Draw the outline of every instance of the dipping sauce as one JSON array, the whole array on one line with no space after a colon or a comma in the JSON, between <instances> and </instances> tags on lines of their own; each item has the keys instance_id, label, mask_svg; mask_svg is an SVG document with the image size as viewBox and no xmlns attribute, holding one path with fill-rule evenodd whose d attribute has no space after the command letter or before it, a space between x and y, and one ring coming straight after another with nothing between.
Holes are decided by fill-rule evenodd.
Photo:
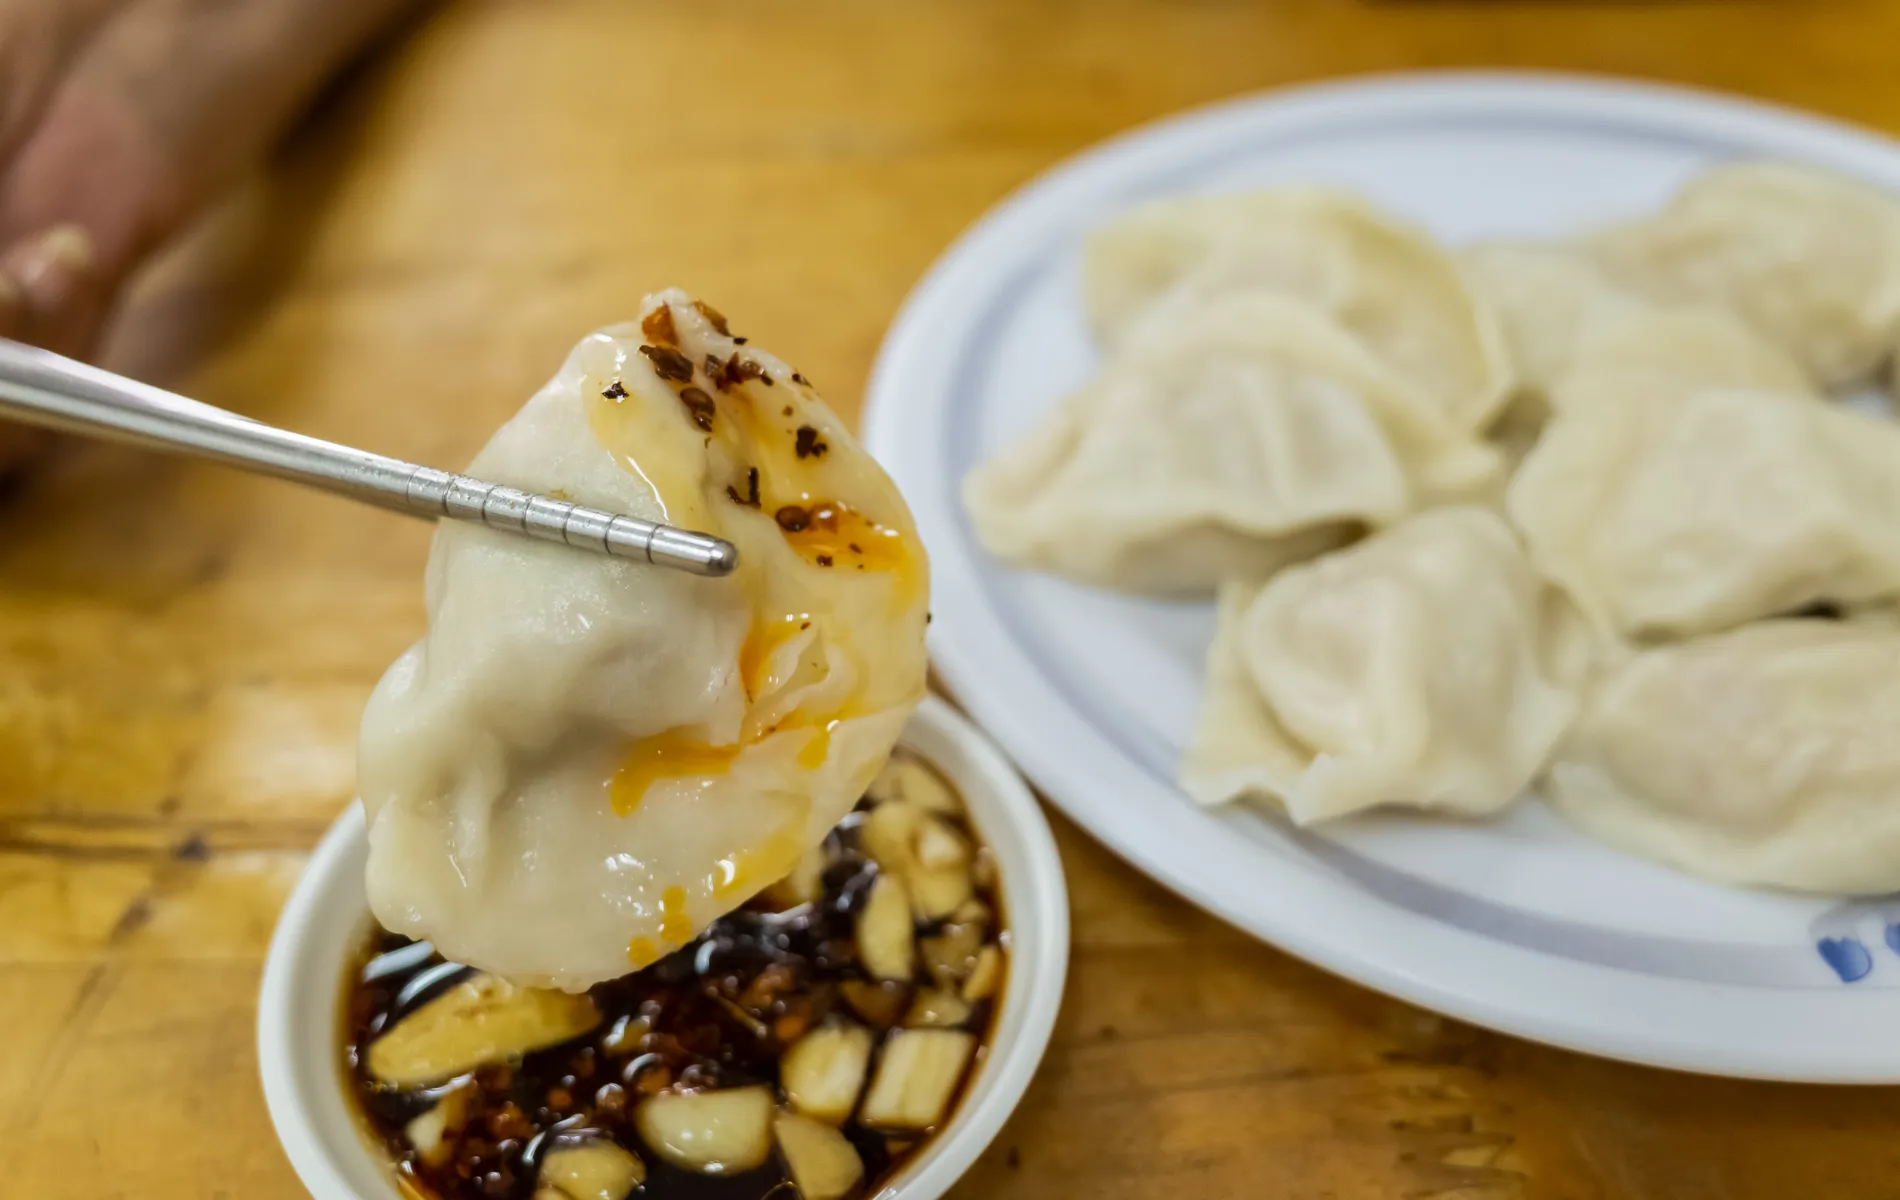
<instances>
[{"instance_id":1,"label":"dipping sauce","mask_svg":"<svg viewBox=\"0 0 1900 1200\"><path fill-rule=\"evenodd\" d=\"M346 1006L345 1065L360 1112L392 1160L405 1193L427 1200L625 1200L846 1200L875 1191L949 1120L983 1050L1007 967L1008 938L994 864L945 779L900 749L849 817L788 877L652 966L577 995L522 987L440 959L427 944L376 931L353 966Z\"/></svg>"}]
</instances>

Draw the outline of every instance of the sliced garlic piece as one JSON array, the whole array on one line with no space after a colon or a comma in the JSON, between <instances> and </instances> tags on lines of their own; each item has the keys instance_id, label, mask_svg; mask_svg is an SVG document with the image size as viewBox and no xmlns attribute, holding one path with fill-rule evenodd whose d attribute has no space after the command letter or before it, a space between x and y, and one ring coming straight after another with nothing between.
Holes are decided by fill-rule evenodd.
<instances>
[{"instance_id":1,"label":"sliced garlic piece","mask_svg":"<svg viewBox=\"0 0 1900 1200\"><path fill-rule=\"evenodd\" d=\"M908 984L897 982L870 982L858 980L846 980L839 987L850 1008L868 1023L881 1029L886 1029L896 1024L906 1007L909 996Z\"/></svg>"},{"instance_id":2,"label":"sliced garlic piece","mask_svg":"<svg viewBox=\"0 0 1900 1200\"><path fill-rule=\"evenodd\" d=\"M926 971L941 987L958 986L974 969L975 959L983 944L983 929L977 925L947 925L937 935L921 939L919 947Z\"/></svg>"},{"instance_id":3,"label":"sliced garlic piece","mask_svg":"<svg viewBox=\"0 0 1900 1200\"><path fill-rule=\"evenodd\" d=\"M841 1200L860 1182L864 1172L863 1163L855 1148L837 1129L797 1113L782 1112L775 1118L774 1129L780 1150L802 1200Z\"/></svg>"},{"instance_id":4,"label":"sliced garlic piece","mask_svg":"<svg viewBox=\"0 0 1900 1200\"><path fill-rule=\"evenodd\" d=\"M898 876L906 875L915 867L915 838L927 814L923 808L900 802L881 804L867 813L859 829L860 845L885 874Z\"/></svg>"},{"instance_id":5,"label":"sliced garlic piece","mask_svg":"<svg viewBox=\"0 0 1900 1200\"><path fill-rule=\"evenodd\" d=\"M647 1147L674 1166L706 1175L734 1174L758 1167L769 1157L771 1146L771 1123L776 1106L770 1089L764 1085L693 1093L663 1092L639 1104L634 1123Z\"/></svg>"},{"instance_id":6,"label":"sliced garlic piece","mask_svg":"<svg viewBox=\"0 0 1900 1200\"><path fill-rule=\"evenodd\" d=\"M960 906L951 916L951 921L958 924L974 924L987 926L994 919L994 914L988 905L979 899L973 899Z\"/></svg>"},{"instance_id":7,"label":"sliced garlic piece","mask_svg":"<svg viewBox=\"0 0 1900 1200\"><path fill-rule=\"evenodd\" d=\"M914 758L899 754L891 758L867 790L867 794L877 803L902 802L916 805L933 812L955 815L962 813L963 807L954 790L934 768Z\"/></svg>"},{"instance_id":8,"label":"sliced garlic piece","mask_svg":"<svg viewBox=\"0 0 1900 1200\"><path fill-rule=\"evenodd\" d=\"M438 1084L485 1064L501 1062L578 1037L596 1027L602 1018L589 996L522 987L483 972L461 982L409 1014L370 1045L366 1054L369 1073L380 1081L410 1088Z\"/></svg>"},{"instance_id":9,"label":"sliced garlic piece","mask_svg":"<svg viewBox=\"0 0 1900 1200\"><path fill-rule=\"evenodd\" d=\"M936 815L927 815L919 824L914 840L915 856L918 866L927 870L949 867L962 867L970 861L972 853L969 841L948 822Z\"/></svg>"},{"instance_id":10,"label":"sliced garlic piece","mask_svg":"<svg viewBox=\"0 0 1900 1200\"><path fill-rule=\"evenodd\" d=\"M859 1119L867 1126L886 1129L926 1130L937 1125L945 1115L976 1047L976 1037L964 1031L939 1029L919 1029L894 1031L885 1044L871 1088L865 1099Z\"/></svg>"},{"instance_id":11,"label":"sliced garlic piece","mask_svg":"<svg viewBox=\"0 0 1900 1200\"><path fill-rule=\"evenodd\" d=\"M803 1114L836 1125L845 1123L855 1108L867 1074L874 1043L872 1032L859 1025L844 1023L822 1026L805 1035L785 1053L780 1062L780 1081L788 1099Z\"/></svg>"},{"instance_id":12,"label":"sliced garlic piece","mask_svg":"<svg viewBox=\"0 0 1900 1200\"><path fill-rule=\"evenodd\" d=\"M539 1179L573 1200L623 1200L646 1179L646 1166L636 1155L614 1142L602 1139L590 1139L574 1144L557 1146L544 1156L539 1171Z\"/></svg>"},{"instance_id":13,"label":"sliced garlic piece","mask_svg":"<svg viewBox=\"0 0 1900 1200\"><path fill-rule=\"evenodd\" d=\"M962 1026L972 1016L972 1008L957 991L943 989L925 989L919 992L904 1020L904 1026L914 1028L927 1027L952 1028Z\"/></svg>"},{"instance_id":14,"label":"sliced garlic piece","mask_svg":"<svg viewBox=\"0 0 1900 1200\"><path fill-rule=\"evenodd\" d=\"M974 889L967 867L961 864L955 864L935 869L917 866L907 877L913 908L920 919L933 921L946 919L973 898Z\"/></svg>"},{"instance_id":15,"label":"sliced garlic piece","mask_svg":"<svg viewBox=\"0 0 1900 1200\"><path fill-rule=\"evenodd\" d=\"M916 958L909 896L902 879L895 875L881 873L873 883L857 921L856 938L860 959L865 969L874 977L885 980L908 981L913 977Z\"/></svg>"},{"instance_id":16,"label":"sliced garlic piece","mask_svg":"<svg viewBox=\"0 0 1900 1200\"><path fill-rule=\"evenodd\" d=\"M1001 948L994 944L983 947L976 956L970 974L963 984L962 995L965 1000L973 1003L987 999L994 995L1002 979L1004 963Z\"/></svg>"},{"instance_id":17,"label":"sliced garlic piece","mask_svg":"<svg viewBox=\"0 0 1900 1200\"><path fill-rule=\"evenodd\" d=\"M441 1096L433 1107L405 1124L405 1136L425 1164L439 1167L447 1162L454 1148L452 1136L459 1132L465 1122L468 1096L465 1086L457 1086Z\"/></svg>"}]
</instances>

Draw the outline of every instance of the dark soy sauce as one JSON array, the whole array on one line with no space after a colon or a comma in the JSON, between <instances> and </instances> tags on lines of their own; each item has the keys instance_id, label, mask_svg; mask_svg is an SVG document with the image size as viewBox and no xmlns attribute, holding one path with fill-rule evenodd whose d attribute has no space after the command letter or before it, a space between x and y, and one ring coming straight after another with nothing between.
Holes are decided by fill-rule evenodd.
<instances>
[{"instance_id":1,"label":"dark soy sauce","mask_svg":"<svg viewBox=\"0 0 1900 1200\"><path fill-rule=\"evenodd\" d=\"M587 1035L507 1063L479 1067L462 1090L467 1114L445 1162L426 1164L410 1144L404 1128L454 1086L400 1091L368 1075L364 1052L377 1036L472 972L444 961L426 944L378 931L358 960L346 1007L346 1062L360 1111L394 1163L407 1191L427 1200L529 1200L536 1193L538 1160L553 1145L583 1137L609 1137L642 1158L648 1175L631 1195L647 1200L795 1200L798 1195L776 1153L759 1169L720 1177L678 1168L644 1145L634 1126L634 1109L657 1092L779 1083L779 1058L798 1038L837 1013L882 1034L903 1010L901 999L881 1021L849 1006L841 986L872 983L859 966L854 920L879 869L858 847L856 812L829 837L819 899L778 913L757 902L718 920L694 941L643 971L598 985L589 992L604 1020ZM865 1165L858 1196L872 1194L930 1134L894 1135L864 1127L855 1118L841 1128ZM993 1002L975 1001L963 1027L981 1036L990 1028ZM979 886L976 895L993 915L1001 912L993 887ZM928 937L942 923L918 922L915 934ZM913 985L884 985L907 993ZM956 825L975 840L966 821Z\"/></svg>"}]
</instances>

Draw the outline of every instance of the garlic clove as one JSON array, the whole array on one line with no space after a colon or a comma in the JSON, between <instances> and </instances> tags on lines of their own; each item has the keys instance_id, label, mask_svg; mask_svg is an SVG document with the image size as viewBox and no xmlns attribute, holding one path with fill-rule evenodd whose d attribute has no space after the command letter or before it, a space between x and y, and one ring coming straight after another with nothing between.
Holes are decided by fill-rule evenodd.
<instances>
[{"instance_id":1,"label":"garlic clove","mask_svg":"<svg viewBox=\"0 0 1900 1200\"><path fill-rule=\"evenodd\" d=\"M589 997L551 990L521 987L484 972L462 981L405 1016L367 1048L366 1063L369 1073L380 1081L410 1088L438 1084L485 1064L501 1062L581 1036L599 1024L601 1016Z\"/></svg>"},{"instance_id":2,"label":"garlic clove","mask_svg":"<svg viewBox=\"0 0 1900 1200\"><path fill-rule=\"evenodd\" d=\"M802 1200L841 1200L855 1188L864 1175L863 1163L855 1148L837 1129L794 1112L781 1112L775 1119L774 1129L781 1154Z\"/></svg>"},{"instance_id":3,"label":"garlic clove","mask_svg":"<svg viewBox=\"0 0 1900 1200\"><path fill-rule=\"evenodd\" d=\"M577 1143L556 1146L544 1155L539 1170L539 1182L552 1186L571 1200L623 1200L646 1180L646 1166L635 1154L614 1142L598 1138L591 1138Z\"/></svg>"},{"instance_id":4,"label":"garlic clove","mask_svg":"<svg viewBox=\"0 0 1900 1200\"><path fill-rule=\"evenodd\" d=\"M965 1031L940 1029L916 1029L894 1031L885 1044L873 1081L859 1116L864 1125L875 1128L921 1130L933 1128L943 1120L976 1047L976 1037Z\"/></svg>"},{"instance_id":5,"label":"garlic clove","mask_svg":"<svg viewBox=\"0 0 1900 1200\"><path fill-rule=\"evenodd\" d=\"M780 1083L795 1109L813 1118L835 1125L843 1124L855 1109L868 1072L874 1039L870 1031L856 1024L841 1023L822 1026L803 1036L780 1059Z\"/></svg>"},{"instance_id":6,"label":"garlic clove","mask_svg":"<svg viewBox=\"0 0 1900 1200\"><path fill-rule=\"evenodd\" d=\"M635 1114L635 1126L647 1147L673 1166L707 1175L733 1174L759 1167L769 1156L771 1147L771 1124L776 1105L770 1088L761 1085L700 1092L663 1092L641 1103Z\"/></svg>"}]
</instances>

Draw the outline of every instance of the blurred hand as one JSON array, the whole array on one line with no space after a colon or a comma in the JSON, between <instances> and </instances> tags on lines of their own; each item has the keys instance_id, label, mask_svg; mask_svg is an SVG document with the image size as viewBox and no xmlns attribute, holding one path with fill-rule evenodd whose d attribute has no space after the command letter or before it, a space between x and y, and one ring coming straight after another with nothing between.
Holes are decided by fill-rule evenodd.
<instances>
[{"instance_id":1,"label":"blurred hand","mask_svg":"<svg viewBox=\"0 0 1900 1200\"><path fill-rule=\"evenodd\" d=\"M133 271L209 200L259 161L322 84L396 14L419 0L0 0L0 334L80 357L92 352L123 284ZM0 422L0 476L44 444L38 433Z\"/></svg>"}]
</instances>

